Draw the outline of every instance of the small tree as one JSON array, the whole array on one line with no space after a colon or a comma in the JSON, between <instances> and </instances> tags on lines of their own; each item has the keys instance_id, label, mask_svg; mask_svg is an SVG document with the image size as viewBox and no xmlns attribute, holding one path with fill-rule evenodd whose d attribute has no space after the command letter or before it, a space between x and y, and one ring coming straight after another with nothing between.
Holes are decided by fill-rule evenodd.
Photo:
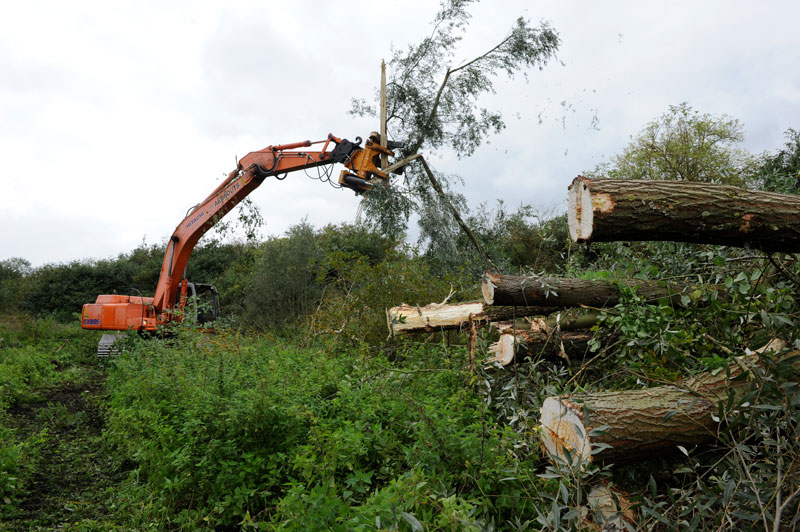
<instances>
[{"instance_id":1,"label":"small tree","mask_svg":"<svg viewBox=\"0 0 800 532\"><path fill-rule=\"evenodd\" d=\"M622 153L613 157L610 164L602 165L589 174L598 177L631 179L680 180L742 186L747 184L753 171L754 158L745 151L736 147L744 140L743 127L739 121L726 116L716 117L709 114L700 114L685 102L675 106L670 106L668 112L650 123L635 137Z\"/></svg>"},{"instance_id":2,"label":"small tree","mask_svg":"<svg viewBox=\"0 0 800 532\"><path fill-rule=\"evenodd\" d=\"M389 77L387 84L387 129L389 136L406 143L400 154L405 157L423 150L454 149L459 157L472 155L489 134L500 132L505 126L501 113L479 106L479 96L494 92L494 79L504 72L510 79L535 67L541 69L555 54L559 44L558 34L545 22L534 28L526 19L518 18L506 36L482 55L454 64L453 58L471 19L466 7L474 0L444 0L433 21L431 34L418 43L403 50L395 50L388 65ZM407 168L402 185L388 190L377 187L367 198L365 209L370 221L385 235L395 238L403 235L412 211L420 215L421 239L428 242L429 248L451 252L454 229L441 225L445 223L452 225L452 216L442 199L464 210L466 203L462 195L450 191L448 184L457 177L437 174L445 193L440 195L431 190L429 176L419 165L413 164ZM378 116L375 107L361 99L354 100L351 113L360 116Z\"/></svg>"}]
</instances>

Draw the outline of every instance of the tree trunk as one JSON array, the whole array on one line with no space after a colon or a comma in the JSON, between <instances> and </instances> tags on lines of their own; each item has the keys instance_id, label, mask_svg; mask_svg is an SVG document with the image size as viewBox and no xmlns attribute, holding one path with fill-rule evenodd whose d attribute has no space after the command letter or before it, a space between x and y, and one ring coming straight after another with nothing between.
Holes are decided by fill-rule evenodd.
<instances>
[{"instance_id":1,"label":"tree trunk","mask_svg":"<svg viewBox=\"0 0 800 532\"><path fill-rule=\"evenodd\" d=\"M456 329L469 326L471 320L477 324L484 325L493 321L499 321L534 315L545 315L553 310L541 307L488 307L481 302L468 302L455 304L438 304L434 303L423 307L406 305L401 305L387 310L387 325L392 335L405 334L420 332L434 332L443 330Z\"/></svg>"},{"instance_id":2,"label":"tree trunk","mask_svg":"<svg viewBox=\"0 0 800 532\"><path fill-rule=\"evenodd\" d=\"M620 241L671 241L758 248L767 251L800 252L800 196L748 190L735 187L683 181L616 180L593 180L578 176L569 186L568 221L570 236L575 242Z\"/></svg>"},{"instance_id":3,"label":"tree trunk","mask_svg":"<svg viewBox=\"0 0 800 532\"><path fill-rule=\"evenodd\" d=\"M730 389L739 394L749 388L749 378L734 379L758 363L758 353L738 358L729 366L730 379L724 370L714 374L707 372L671 385L639 390L588 393L546 398L541 409L542 444L552 459L556 457L566 461L564 448L568 449L575 465L580 460L622 463L640 460L653 455L654 451L673 448L679 445L691 445L713 440L719 429L719 422L713 416L717 415L719 402L727 399ZM591 455L592 451L599 443L611 446ZM772 343L765 348L780 350L781 346Z\"/></svg>"},{"instance_id":4,"label":"tree trunk","mask_svg":"<svg viewBox=\"0 0 800 532\"><path fill-rule=\"evenodd\" d=\"M534 305L558 308L577 307L583 305L595 307L613 306L619 302L621 294L620 286L628 286L647 301L655 301L667 297L678 303L681 291L686 287L677 285L670 286L662 282L631 279L615 281L597 281L567 278L508 275L495 274L487 272L484 276L481 289L485 302L489 305Z\"/></svg>"},{"instance_id":5,"label":"tree trunk","mask_svg":"<svg viewBox=\"0 0 800 532\"><path fill-rule=\"evenodd\" d=\"M570 331L559 334L550 334L517 329L507 329L502 332L498 341L489 346L489 352L495 355L488 359L487 363L499 362L503 366L509 365L516 359L521 359L528 355L535 356L539 355L551 358L560 357L568 360L573 356L582 356L588 349L588 343L594 336L584 331Z\"/></svg>"}]
</instances>

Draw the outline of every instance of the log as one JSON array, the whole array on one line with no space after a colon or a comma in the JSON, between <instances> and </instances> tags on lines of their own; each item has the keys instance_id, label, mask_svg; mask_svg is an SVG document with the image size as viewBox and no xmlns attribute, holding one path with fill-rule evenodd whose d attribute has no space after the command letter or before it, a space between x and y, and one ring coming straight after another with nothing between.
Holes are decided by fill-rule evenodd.
<instances>
[{"instance_id":1,"label":"log","mask_svg":"<svg viewBox=\"0 0 800 532\"><path fill-rule=\"evenodd\" d=\"M584 330L591 327L598 321L600 314L591 312L578 315L560 312L547 318L525 318L528 323L528 328L517 327L515 322L495 322L491 323L501 332L498 341L490 345L489 350L494 356L486 360L486 363L498 362L505 367L516 359L522 358L526 355L540 353L546 356L558 356L569 360L569 353L585 353L589 341L593 336Z\"/></svg>"},{"instance_id":2,"label":"log","mask_svg":"<svg viewBox=\"0 0 800 532\"><path fill-rule=\"evenodd\" d=\"M541 408L541 431L542 445L554 463L568 461L564 449L568 449L574 465L597 461L619 464L636 461L653 456L654 451L674 448L678 445L693 445L713 440L719 428L718 403L727 399L729 390L742 394L750 385L747 378L735 379L759 362L759 352L735 359L729 366L730 380L724 371L703 373L671 385L639 390L590 393L550 397L545 400ZM774 341L761 349L780 350L783 344Z\"/></svg>"},{"instance_id":3,"label":"log","mask_svg":"<svg viewBox=\"0 0 800 532\"><path fill-rule=\"evenodd\" d=\"M533 332L529 330L507 329L502 332L498 341L490 345L488 349L494 356L485 361L490 364L498 361L503 367L528 355L540 355L552 358L559 357L569 359L571 355L584 354L588 348L588 343L593 337L591 333L568 331L559 335L540 332Z\"/></svg>"},{"instance_id":4,"label":"log","mask_svg":"<svg viewBox=\"0 0 800 532\"><path fill-rule=\"evenodd\" d=\"M527 322L525 329L533 332L549 334L554 331L572 331L591 328L599 319L601 314L598 312L590 312L571 310L563 312L558 312L548 317L523 317L524 321ZM508 329L524 329L518 326L516 321L497 321L490 324L498 329L501 334ZM487 311L493 308L537 308L535 307L487 307ZM576 312L584 312L579 314Z\"/></svg>"},{"instance_id":5,"label":"log","mask_svg":"<svg viewBox=\"0 0 800 532\"><path fill-rule=\"evenodd\" d=\"M489 305L512 305L528 306L532 305L559 308L579 307L583 305L597 308L616 305L619 301L621 296L620 286L626 286L633 289L646 301L653 302L668 297L676 303L680 301L680 293L685 289L685 285L668 285L664 282L630 279L615 281L602 281L555 277L546 277L494 274L488 271L483 278L481 290L485 302Z\"/></svg>"},{"instance_id":6,"label":"log","mask_svg":"<svg viewBox=\"0 0 800 532\"><path fill-rule=\"evenodd\" d=\"M387 325L392 335L459 329L468 326L471 320L478 325L485 325L491 322L512 319L518 317L547 314L553 310L541 307L488 307L481 302L466 302L455 304L438 304L434 303L423 307L407 305L402 305L390 308L386 311Z\"/></svg>"},{"instance_id":7,"label":"log","mask_svg":"<svg viewBox=\"0 0 800 532\"><path fill-rule=\"evenodd\" d=\"M587 496L587 504L592 516L591 522L584 520L584 524L594 530L605 532L627 530L626 523L633 526L636 516L632 504L627 493L606 484L593 487Z\"/></svg>"},{"instance_id":8,"label":"log","mask_svg":"<svg viewBox=\"0 0 800 532\"><path fill-rule=\"evenodd\" d=\"M568 196L568 225L571 238L576 242L623 241L670 241L758 248L767 251L800 252L800 196L749 190L730 186L682 181L620 180L592 180L579 176L570 184Z\"/></svg>"}]
</instances>

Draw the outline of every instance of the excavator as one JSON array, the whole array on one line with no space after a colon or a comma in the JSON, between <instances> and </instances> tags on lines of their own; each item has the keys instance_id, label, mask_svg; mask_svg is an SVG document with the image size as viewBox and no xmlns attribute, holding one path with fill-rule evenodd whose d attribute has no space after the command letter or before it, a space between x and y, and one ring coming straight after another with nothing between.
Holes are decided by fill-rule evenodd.
<instances>
[{"instance_id":1,"label":"excavator","mask_svg":"<svg viewBox=\"0 0 800 532\"><path fill-rule=\"evenodd\" d=\"M248 154L237 162L237 166L208 197L190 209L186 216L178 225L168 241L158 283L153 297L110 294L98 296L95 302L83 305L81 320L82 328L91 330L155 332L166 324L191 319L201 327L215 320L219 314L219 303L216 289L211 284L193 283L184 278L189 256L200 238L267 178L273 176L282 181L290 172L342 164L345 168L340 173L337 187L348 188L359 194L367 192L380 182L388 180L390 172L402 171L402 162L381 168L381 158L395 157L392 150L401 147L402 143L388 142L382 146L378 133L372 133L362 148L360 136L353 142L329 134L325 140L313 142L308 140L294 143L270 146ZM98 356L103 357L116 352L113 344L119 338L118 333L103 334L98 347ZM304 149L323 143L321 150L313 151ZM331 169L322 175L330 176Z\"/></svg>"}]
</instances>

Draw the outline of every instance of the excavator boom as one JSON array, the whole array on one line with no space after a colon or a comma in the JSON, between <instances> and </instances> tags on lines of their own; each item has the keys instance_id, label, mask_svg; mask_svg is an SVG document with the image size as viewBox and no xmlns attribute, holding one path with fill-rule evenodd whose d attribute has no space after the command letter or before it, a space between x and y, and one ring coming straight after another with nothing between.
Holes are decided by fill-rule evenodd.
<instances>
[{"instance_id":1,"label":"excavator boom","mask_svg":"<svg viewBox=\"0 0 800 532\"><path fill-rule=\"evenodd\" d=\"M308 140L289 144L270 146L246 155L211 194L191 209L186 217L179 223L168 242L154 297L111 295L100 295L94 304L84 304L81 321L83 328L105 330L141 330L154 331L161 325L182 318L187 299L196 288L184 278L189 257L199 239L268 177L274 176L281 180L289 172L338 163L345 165L339 179L339 184L361 194L373 187L374 179L385 180L389 176L378 168L381 154L394 155L391 151L381 147L374 132L362 148L360 137L355 143L329 134L324 141L312 142ZM324 144L319 151L304 150L316 144Z\"/></svg>"}]
</instances>

